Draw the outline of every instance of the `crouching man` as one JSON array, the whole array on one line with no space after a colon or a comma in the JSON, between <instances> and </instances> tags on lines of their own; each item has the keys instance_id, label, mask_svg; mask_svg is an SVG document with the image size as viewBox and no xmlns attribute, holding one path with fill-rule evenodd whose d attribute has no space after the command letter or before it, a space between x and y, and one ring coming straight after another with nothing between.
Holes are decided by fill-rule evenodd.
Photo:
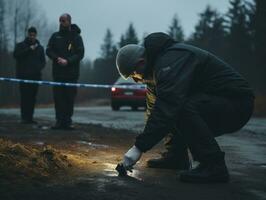
<instances>
[{"instance_id":1,"label":"crouching man","mask_svg":"<svg viewBox=\"0 0 266 200\"><path fill-rule=\"evenodd\" d=\"M176 42L170 37L163 33L154 33L145 38L144 47L137 45L128 45L120 49L117 56L117 67L120 75L126 79L130 77L137 82L147 83L148 87L148 95L151 94L155 97L144 131L137 137L134 145L125 155L123 161L123 166L127 169L132 168L141 157L142 153L146 152L156 145L160 141L170 132L178 135L175 140L180 139L182 145L190 150L194 159L201 163L195 168L180 172L180 180L188 182L225 182L229 181L229 174L225 163L224 154L215 139L215 137L228 133L232 133L242 128L249 120L252 114L254 105L254 93L245 79L229 65L214 55L206 51L193 46Z\"/></svg>"}]
</instances>

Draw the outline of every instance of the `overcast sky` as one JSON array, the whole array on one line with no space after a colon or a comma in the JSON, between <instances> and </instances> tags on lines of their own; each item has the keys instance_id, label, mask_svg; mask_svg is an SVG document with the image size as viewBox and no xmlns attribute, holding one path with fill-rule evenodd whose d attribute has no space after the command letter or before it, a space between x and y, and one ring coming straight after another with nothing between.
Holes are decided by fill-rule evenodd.
<instances>
[{"instance_id":1,"label":"overcast sky","mask_svg":"<svg viewBox=\"0 0 266 200\"><path fill-rule=\"evenodd\" d=\"M227 11L229 4L229 0L149 0L37 0L39 4L44 10L48 18L49 22L57 23L59 15L66 12L70 13L73 19L73 23L77 23L82 30L82 35L86 50L86 57L90 59L95 59L99 54L101 45L107 28L110 28L114 36L114 41L118 42L121 35L127 28L130 22L133 23L137 31L139 38L143 37L144 33L149 33L159 31L167 31L168 28L174 15L177 14L181 21L186 36L190 35L194 29L194 27L198 20L198 14L203 11L208 4L217 9L223 13Z\"/></svg>"}]
</instances>

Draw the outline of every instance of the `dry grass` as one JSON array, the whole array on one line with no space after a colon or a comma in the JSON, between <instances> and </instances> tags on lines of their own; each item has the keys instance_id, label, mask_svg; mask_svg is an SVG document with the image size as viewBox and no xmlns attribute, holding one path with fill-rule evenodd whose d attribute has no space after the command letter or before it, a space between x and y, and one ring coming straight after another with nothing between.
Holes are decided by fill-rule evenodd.
<instances>
[{"instance_id":1,"label":"dry grass","mask_svg":"<svg viewBox=\"0 0 266 200\"><path fill-rule=\"evenodd\" d=\"M24 145L17 143L16 144L6 140L0 139L0 179L7 179L28 178L32 179L33 178L48 178L60 172L65 172L71 166L66 156L63 155L59 152L49 146L44 147L41 149L36 149L29 146Z\"/></svg>"}]
</instances>

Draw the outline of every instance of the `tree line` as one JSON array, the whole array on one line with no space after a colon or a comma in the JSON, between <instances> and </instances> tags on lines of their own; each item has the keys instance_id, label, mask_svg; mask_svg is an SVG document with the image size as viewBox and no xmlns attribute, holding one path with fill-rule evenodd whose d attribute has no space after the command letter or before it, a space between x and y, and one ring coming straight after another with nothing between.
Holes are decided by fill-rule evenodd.
<instances>
[{"instance_id":1,"label":"tree line","mask_svg":"<svg viewBox=\"0 0 266 200\"><path fill-rule=\"evenodd\" d=\"M42 44L46 44L50 36L55 28L55 25L48 23L45 13L34 0L11 0L0 0L0 76L7 77L15 77L15 61L12 54L16 43L21 42L25 37L27 33L27 29L31 26L35 26L38 31L38 38ZM17 84L5 83L0 83L0 106L7 105L13 105L19 103L18 92L18 88ZM42 88L39 97L43 102L47 102L51 101L50 88ZM44 74L44 79L50 79L51 73L50 67L46 67Z\"/></svg>"},{"instance_id":2,"label":"tree line","mask_svg":"<svg viewBox=\"0 0 266 200\"><path fill-rule=\"evenodd\" d=\"M192 44L212 52L225 60L245 76L259 95L265 95L266 91L266 68L264 60L264 56L266 51L266 0L254 0L250 1L240 0L229 0L229 7L226 13L221 13L216 9L208 5L199 15L199 18L192 34L186 37L183 30L182 23L178 17L178 15L174 15L169 25L168 30L162 30L170 35L177 41ZM25 31L29 25L35 25L40 31L39 37L44 45L52 31L54 26L46 23L45 16L40 9L30 9L37 6L32 0L26 0L25 3L16 4L17 0L12 1L4 0L0 0L0 75L10 76L14 72L14 68L6 68L6 66L14 66L14 61L11 55L11 51L15 43L20 40L25 36ZM128 44L137 44L142 43L146 33L141 39L138 35L133 23L131 22L118 41L114 41L112 30L108 28L102 41L100 56L93 61L88 60L82 61L80 82L86 83L113 84L119 76L115 64L115 59L118 49ZM0 105L9 103L17 95L9 93L16 93L16 86L12 85L4 86L1 82L0 87ZM101 97L107 97L110 92L106 90L82 89L79 95L79 101L85 101L90 98ZM42 88L41 103L47 103L51 102L50 88ZM51 79L50 67L46 67L44 74L44 79L49 80ZM6 16L14 16L12 18Z\"/></svg>"},{"instance_id":3,"label":"tree line","mask_svg":"<svg viewBox=\"0 0 266 200\"><path fill-rule=\"evenodd\" d=\"M242 0L230 0L227 13L220 13L214 8L208 5L199 15L199 19L195 27L194 31L189 37L185 38L183 29L180 21L177 15L174 16L168 30L165 31L177 41L191 44L207 50L219 56L229 63L248 79L258 94L259 93L266 93L266 68L264 60L264 56L266 51L266 1L260 0L254 0L253 2L249 2ZM132 23L131 23L125 33L121 36L120 41L114 44L111 29L107 29L101 50L101 57L94 62L94 68L91 70L98 76L93 76L98 82L113 83L118 76L115 67L115 56L118 49L126 44L133 43L137 44L141 41L138 37L135 29Z\"/></svg>"}]
</instances>

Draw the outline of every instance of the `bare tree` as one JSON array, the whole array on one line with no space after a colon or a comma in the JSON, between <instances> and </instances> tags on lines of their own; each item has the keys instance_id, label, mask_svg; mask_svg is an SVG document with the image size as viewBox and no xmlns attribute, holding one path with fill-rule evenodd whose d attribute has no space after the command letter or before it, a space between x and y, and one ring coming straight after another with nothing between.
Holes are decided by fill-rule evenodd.
<instances>
[{"instance_id":1,"label":"bare tree","mask_svg":"<svg viewBox=\"0 0 266 200\"><path fill-rule=\"evenodd\" d=\"M0 28L1 26L0 33L0 52L5 51L6 49L6 37L5 22L5 2L4 0L0 0Z\"/></svg>"},{"instance_id":2,"label":"bare tree","mask_svg":"<svg viewBox=\"0 0 266 200\"><path fill-rule=\"evenodd\" d=\"M18 1L16 0L14 3L14 25L13 23L14 29L14 43L13 41L14 46L15 46L17 42L18 32L19 16L19 10Z\"/></svg>"},{"instance_id":3,"label":"bare tree","mask_svg":"<svg viewBox=\"0 0 266 200\"><path fill-rule=\"evenodd\" d=\"M15 61L13 58L12 54L14 46L17 42L21 42L25 37L27 30L30 26L35 26L38 31L38 38L45 47L45 45L52 32L54 32L56 28L47 23L46 17L44 11L41 9L39 7L35 0L0 0L0 77L14 77L15 73ZM9 104L11 105L18 104L18 96L17 85L8 83L0 82L0 106ZM41 102L46 102L51 101L51 93L50 88L43 87L42 91L39 93L41 94L39 98ZM51 76L51 67L47 67L44 73L44 78L49 80ZM4 46L6 50L4 53L2 50Z\"/></svg>"},{"instance_id":4,"label":"bare tree","mask_svg":"<svg viewBox=\"0 0 266 200\"><path fill-rule=\"evenodd\" d=\"M45 13L41 10L36 2L37 1L31 0L14 0L10 1L6 0L1 0L6 2L8 6L8 11L12 17L8 19L9 29L9 31L14 34L9 36L9 41L13 41L10 44L10 48L13 49L14 45L25 37L27 33L27 29L31 26L35 26L39 31L39 37L41 37L41 41L45 41L45 43L48 39L47 29L48 25L46 22L46 18Z\"/></svg>"}]
</instances>

